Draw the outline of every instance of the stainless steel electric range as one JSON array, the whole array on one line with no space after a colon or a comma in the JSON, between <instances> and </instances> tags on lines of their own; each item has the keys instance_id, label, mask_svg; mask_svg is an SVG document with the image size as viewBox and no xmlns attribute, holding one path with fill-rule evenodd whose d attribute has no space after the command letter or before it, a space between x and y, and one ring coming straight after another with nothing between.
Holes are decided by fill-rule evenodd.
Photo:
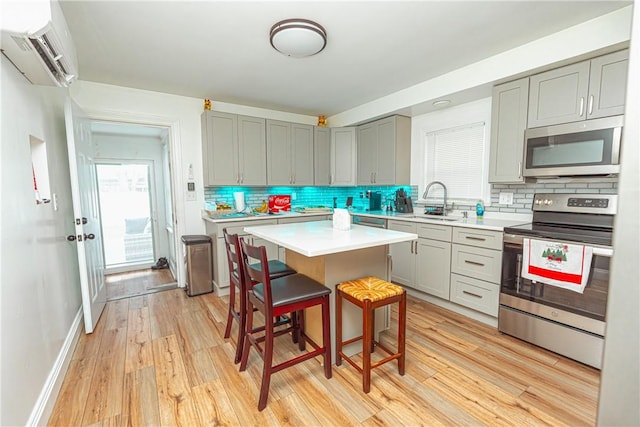
<instances>
[{"instance_id":1,"label":"stainless steel electric range","mask_svg":"<svg viewBox=\"0 0 640 427\"><path fill-rule=\"evenodd\" d=\"M597 368L601 368L605 329L607 299L609 284L609 265L613 252L611 243L614 219L617 208L617 196L601 194L535 194L532 207L533 213L532 223L505 228L498 326L500 331L532 343ZM523 247L528 247L532 241L557 245L568 244L592 248L592 257L585 288L582 292L559 287L541 280L534 280L523 277Z\"/></svg>"}]
</instances>

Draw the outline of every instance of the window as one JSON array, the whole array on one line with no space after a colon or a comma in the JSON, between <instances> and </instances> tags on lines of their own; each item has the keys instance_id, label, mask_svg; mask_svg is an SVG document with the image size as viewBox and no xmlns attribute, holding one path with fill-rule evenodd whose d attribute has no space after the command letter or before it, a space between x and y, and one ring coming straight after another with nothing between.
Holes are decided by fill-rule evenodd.
<instances>
[{"instance_id":1,"label":"window","mask_svg":"<svg viewBox=\"0 0 640 427\"><path fill-rule=\"evenodd\" d=\"M426 186L433 181L441 181L447 186L447 201L465 205L474 205L479 199L489 206L491 197L488 176L491 98L486 98L480 100L415 117L412 120L412 130L415 140L412 149L412 183L417 183L419 199L424 202L423 196ZM429 191L428 202L432 203L436 199L440 203L444 194L441 186L434 186Z\"/></svg>"},{"instance_id":2,"label":"window","mask_svg":"<svg viewBox=\"0 0 640 427\"><path fill-rule=\"evenodd\" d=\"M484 142L485 126L484 122L446 129L430 133L425 136L426 143L425 152L425 183L435 181L442 181L447 187L449 200L475 200L483 198L483 189L486 179L483 180L485 166L482 160L484 156Z\"/></svg>"}]
</instances>

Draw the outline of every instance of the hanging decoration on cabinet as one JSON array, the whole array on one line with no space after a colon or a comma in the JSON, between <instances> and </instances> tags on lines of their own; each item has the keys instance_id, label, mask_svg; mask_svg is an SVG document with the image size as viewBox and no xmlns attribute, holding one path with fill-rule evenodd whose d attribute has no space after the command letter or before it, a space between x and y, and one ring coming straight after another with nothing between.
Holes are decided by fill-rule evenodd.
<instances>
[{"instance_id":1,"label":"hanging decoration on cabinet","mask_svg":"<svg viewBox=\"0 0 640 427\"><path fill-rule=\"evenodd\" d=\"M318 126L321 127L326 127L327 125L327 119L325 115L319 115L318 118Z\"/></svg>"},{"instance_id":2,"label":"hanging decoration on cabinet","mask_svg":"<svg viewBox=\"0 0 640 427\"><path fill-rule=\"evenodd\" d=\"M204 111L211 110L211 100L209 99L204 99Z\"/></svg>"}]
</instances>

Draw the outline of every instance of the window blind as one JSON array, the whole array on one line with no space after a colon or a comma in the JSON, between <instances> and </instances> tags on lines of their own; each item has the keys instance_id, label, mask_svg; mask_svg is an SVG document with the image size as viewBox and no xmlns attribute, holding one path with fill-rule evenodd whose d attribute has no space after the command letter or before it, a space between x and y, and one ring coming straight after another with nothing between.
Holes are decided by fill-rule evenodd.
<instances>
[{"instance_id":1,"label":"window blind","mask_svg":"<svg viewBox=\"0 0 640 427\"><path fill-rule=\"evenodd\" d=\"M479 199L483 196L484 174L484 148L485 122L481 122L468 125L445 129L426 134L425 162L427 182L436 181L442 181L447 187L449 199ZM442 188L434 187L427 197L442 197Z\"/></svg>"}]
</instances>

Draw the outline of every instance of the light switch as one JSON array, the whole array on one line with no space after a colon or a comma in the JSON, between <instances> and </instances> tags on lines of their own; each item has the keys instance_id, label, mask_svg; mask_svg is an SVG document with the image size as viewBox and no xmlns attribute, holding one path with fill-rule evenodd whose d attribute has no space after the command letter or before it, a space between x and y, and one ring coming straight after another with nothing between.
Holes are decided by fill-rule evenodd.
<instances>
[{"instance_id":1,"label":"light switch","mask_svg":"<svg viewBox=\"0 0 640 427\"><path fill-rule=\"evenodd\" d=\"M196 201L197 199L197 195L195 189L195 183L193 182L188 182L187 185L186 201Z\"/></svg>"},{"instance_id":2,"label":"light switch","mask_svg":"<svg viewBox=\"0 0 640 427\"><path fill-rule=\"evenodd\" d=\"M513 193L509 192L500 192L499 195L499 204L506 205L513 204Z\"/></svg>"}]
</instances>

